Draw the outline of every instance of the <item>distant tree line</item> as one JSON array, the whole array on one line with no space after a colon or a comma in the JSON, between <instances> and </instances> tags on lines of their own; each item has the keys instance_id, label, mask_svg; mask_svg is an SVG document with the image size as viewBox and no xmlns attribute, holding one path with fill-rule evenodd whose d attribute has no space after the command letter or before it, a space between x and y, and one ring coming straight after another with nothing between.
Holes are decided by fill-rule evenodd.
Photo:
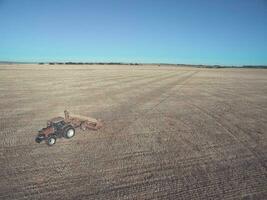
<instances>
[{"instance_id":1,"label":"distant tree line","mask_svg":"<svg viewBox=\"0 0 267 200\"><path fill-rule=\"evenodd\" d=\"M267 69L267 66L261 65L245 65L241 67L246 68L256 68L263 69Z\"/></svg>"},{"instance_id":2,"label":"distant tree line","mask_svg":"<svg viewBox=\"0 0 267 200\"><path fill-rule=\"evenodd\" d=\"M170 66L189 67L208 68L258 68L267 69L267 65L252 65L234 66L215 65L199 65L181 64L177 64L159 63L153 63L149 64L137 63L131 63L113 62L49 62L47 63L41 62L38 64L42 65L46 64L53 65L136 65L134 66L141 65L152 65L163 66L161 65Z\"/></svg>"},{"instance_id":3,"label":"distant tree line","mask_svg":"<svg viewBox=\"0 0 267 200\"><path fill-rule=\"evenodd\" d=\"M106 62L108 63L104 62L49 62L47 63L41 62L37 64L42 65L46 64L53 65L141 65L138 63L128 63L112 62Z\"/></svg>"}]
</instances>

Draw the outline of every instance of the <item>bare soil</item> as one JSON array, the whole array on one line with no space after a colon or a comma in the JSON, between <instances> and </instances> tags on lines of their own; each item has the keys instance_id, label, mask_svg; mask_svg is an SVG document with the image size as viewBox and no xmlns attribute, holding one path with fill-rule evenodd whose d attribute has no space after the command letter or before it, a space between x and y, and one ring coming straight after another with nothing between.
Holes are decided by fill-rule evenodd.
<instances>
[{"instance_id":1,"label":"bare soil","mask_svg":"<svg viewBox=\"0 0 267 200\"><path fill-rule=\"evenodd\" d=\"M0 65L0 199L203 199L266 199L267 192L267 70L259 69L208 69L184 67L156 66L102 66L92 65L88 66L40 65ZM38 130L46 125L46 120L63 114L65 108L72 113L103 119L104 127L98 131L85 131L77 130L75 137L69 140L60 138L53 147L48 147L45 143L37 144L34 140Z\"/></svg>"}]
</instances>

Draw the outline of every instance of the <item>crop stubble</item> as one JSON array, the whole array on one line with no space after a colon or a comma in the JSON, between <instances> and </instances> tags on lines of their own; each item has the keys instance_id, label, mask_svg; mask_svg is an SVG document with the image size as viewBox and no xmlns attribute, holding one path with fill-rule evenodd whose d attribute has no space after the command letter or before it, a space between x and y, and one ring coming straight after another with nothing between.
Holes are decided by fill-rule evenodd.
<instances>
[{"instance_id":1,"label":"crop stubble","mask_svg":"<svg viewBox=\"0 0 267 200\"><path fill-rule=\"evenodd\" d=\"M187 67L151 66L74 66L2 65L0 69L0 133L1 141L0 162L1 168L0 199L162 199L264 199L267 193L266 171L267 153L266 147L267 113L267 71L254 69L201 69ZM37 130L45 125L45 120L63 113L64 109L80 114L104 119L105 127L97 132L90 131L84 133L77 129L77 135L71 140L58 140L56 145L50 148L43 144L35 144L34 139Z\"/></svg>"}]
</instances>

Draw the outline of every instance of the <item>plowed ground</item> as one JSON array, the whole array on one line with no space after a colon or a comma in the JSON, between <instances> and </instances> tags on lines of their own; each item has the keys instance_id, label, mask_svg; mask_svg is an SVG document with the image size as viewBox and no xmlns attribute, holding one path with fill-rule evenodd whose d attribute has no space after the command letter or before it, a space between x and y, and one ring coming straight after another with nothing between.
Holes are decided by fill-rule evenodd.
<instances>
[{"instance_id":1,"label":"plowed ground","mask_svg":"<svg viewBox=\"0 0 267 200\"><path fill-rule=\"evenodd\" d=\"M205 69L161 66L76 66L1 65L0 71L0 199L203 199L265 199L267 194L267 70L247 69ZM46 120L63 114L65 108L72 113L103 119L104 127L98 131L82 131L77 129L75 137L69 140L60 138L53 147L48 147L45 143L37 144L34 140L38 130L46 125Z\"/></svg>"}]
</instances>

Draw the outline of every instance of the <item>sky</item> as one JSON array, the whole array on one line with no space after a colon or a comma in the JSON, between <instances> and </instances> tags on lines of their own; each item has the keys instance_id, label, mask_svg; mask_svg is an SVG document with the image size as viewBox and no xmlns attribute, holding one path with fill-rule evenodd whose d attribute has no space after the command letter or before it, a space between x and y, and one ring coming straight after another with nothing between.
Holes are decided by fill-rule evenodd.
<instances>
[{"instance_id":1,"label":"sky","mask_svg":"<svg viewBox=\"0 0 267 200\"><path fill-rule=\"evenodd\" d=\"M68 61L79 62L128 62L189 64L234 65L267 65L267 0L94 0L0 0L0 61L42 62L64 62Z\"/></svg>"}]
</instances>

